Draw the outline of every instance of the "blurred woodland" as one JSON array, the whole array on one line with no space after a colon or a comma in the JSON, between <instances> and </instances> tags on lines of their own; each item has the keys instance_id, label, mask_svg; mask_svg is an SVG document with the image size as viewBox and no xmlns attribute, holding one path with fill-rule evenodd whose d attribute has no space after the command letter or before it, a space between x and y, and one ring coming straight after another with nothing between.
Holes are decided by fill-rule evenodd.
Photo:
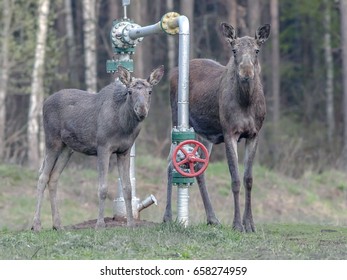
<instances>
[{"instance_id":1,"label":"blurred woodland","mask_svg":"<svg viewBox=\"0 0 347 280\"><path fill-rule=\"evenodd\" d=\"M318 172L332 168L347 169L347 0L156 0L132 0L128 10L128 17L142 26L157 23L166 12L175 11L187 16L190 20L191 34L191 58L210 58L226 65L232 51L219 34L219 24L224 21L237 28L239 36L249 35L253 36L257 27L265 23L271 23L271 34L261 51L262 76L267 102L267 116L262 133L257 156L258 163L295 177L302 175L307 170ZM41 124L41 106L45 97L63 88L78 88L96 92L113 80L115 75L106 74L106 60L112 58L113 54L109 35L113 20L123 18L122 0L0 0L0 159L0 163L26 164L38 169L43 153L43 134ZM164 80L158 85L153 95L151 109L137 142L139 153L149 153L156 157L167 157L170 145L171 117L169 104L168 73L178 62L178 36L169 36L163 33L146 37L135 49L135 76L146 77L156 66L164 64L166 69ZM213 149L212 160L224 160L224 148L222 144Z\"/></svg>"}]
</instances>

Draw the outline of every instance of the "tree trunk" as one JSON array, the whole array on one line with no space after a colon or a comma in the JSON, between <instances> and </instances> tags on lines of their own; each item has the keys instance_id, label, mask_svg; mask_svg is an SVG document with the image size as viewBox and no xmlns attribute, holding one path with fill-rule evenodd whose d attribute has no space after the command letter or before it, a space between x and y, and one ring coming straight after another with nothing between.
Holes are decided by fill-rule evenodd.
<instances>
[{"instance_id":1,"label":"tree trunk","mask_svg":"<svg viewBox=\"0 0 347 280\"><path fill-rule=\"evenodd\" d=\"M247 0L247 13L248 19L247 17L248 25L248 35L251 36L255 34L256 30L259 26L260 25L261 7L260 0Z\"/></svg>"},{"instance_id":2,"label":"tree trunk","mask_svg":"<svg viewBox=\"0 0 347 280\"><path fill-rule=\"evenodd\" d=\"M0 59L1 63L0 76L0 161L4 159L5 151L5 137L6 115L6 110L5 101L7 93L7 89L9 73L9 46L10 30L10 26L12 14L12 0L4 0L2 10L3 8L3 17L2 24L3 22L2 43L1 54Z\"/></svg>"},{"instance_id":3,"label":"tree trunk","mask_svg":"<svg viewBox=\"0 0 347 280\"><path fill-rule=\"evenodd\" d=\"M237 31L238 26L237 25L237 0L226 0L226 7L229 12L228 15L228 23L231 24Z\"/></svg>"},{"instance_id":4,"label":"tree trunk","mask_svg":"<svg viewBox=\"0 0 347 280\"><path fill-rule=\"evenodd\" d=\"M271 0L270 4L271 20L271 27L272 49L271 67L272 77L272 87L273 109L273 121L275 128L279 122L280 116L280 75L279 77L280 69L279 43L279 29L278 6L278 0Z\"/></svg>"},{"instance_id":5,"label":"tree trunk","mask_svg":"<svg viewBox=\"0 0 347 280\"><path fill-rule=\"evenodd\" d=\"M175 40L174 36L165 36L167 37L168 53L167 51L168 61L168 70L171 71L178 63L176 60L175 51L176 53L175 44ZM174 4L173 0L166 0L167 10L168 11L173 11L174 9Z\"/></svg>"},{"instance_id":6,"label":"tree trunk","mask_svg":"<svg viewBox=\"0 0 347 280\"><path fill-rule=\"evenodd\" d=\"M341 26L340 24L341 32L341 39L342 61L342 68L343 90L343 106L342 110L344 113L344 129L343 148L342 159L344 167L347 171L347 0L340 0L340 4Z\"/></svg>"},{"instance_id":7,"label":"tree trunk","mask_svg":"<svg viewBox=\"0 0 347 280\"><path fill-rule=\"evenodd\" d=\"M85 69L85 76L86 90L90 92L97 92L97 68L96 45L96 25L97 21L96 14L96 4L95 0L83 0L83 16L84 24L83 22L84 42L84 47Z\"/></svg>"},{"instance_id":8,"label":"tree trunk","mask_svg":"<svg viewBox=\"0 0 347 280\"><path fill-rule=\"evenodd\" d=\"M42 154L40 154L40 121L42 117L42 107L44 92L43 83L44 71L45 53L49 10L50 0L43 0L39 2L38 12L39 10L38 19L37 41L36 45L35 58L33 70L31 88L30 103L28 121L28 160L31 166L38 167Z\"/></svg>"},{"instance_id":9,"label":"tree trunk","mask_svg":"<svg viewBox=\"0 0 347 280\"><path fill-rule=\"evenodd\" d=\"M64 1L65 11L65 16L66 34L67 40L68 62L68 71L70 83L74 85L74 87L79 88L79 82L77 69L76 56L76 42L73 21L72 7L72 3L71 0L66 0Z\"/></svg>"},{"instance_id":10,"label":"tree trunk","mask_svg":"<svg viewBox=\"0 0 347 280\"><path fill-rule=\"evenodd\" d=\"M195 53L194 50L194 0L181 0L180 2L180 6L181 14L186 16L189 20L190 30L190 54L190 59L194 58Z\"/></svg>"},{"instance_id":11,"label":"tree trunk","mask_svg":"<svg viewBox=\"0 0 347 280\"><path fill-rule=\"evenodd\" d=\"M135 49L135 54L133 58L134 60L134 68L135 76L143 78L145 74L145 61L144 50L146 46L146 42L147 40L147 45L151 39L151 36L144 38L143 42L140 43ZM131 10L131 19L136 23L142 26L144 26L149 23L145 21L146 17L147 5L146 6L147 2L146 0L144 1L135 1L131 2L130 8Z\"/></svg>"},{"instance_id":12,"label":"tree trunk","mask_svg":"<svg viewBox=\"0 0 347 280\"><path fill-rule=\"evenodd\" d=\"M325 9L324 12L324 32L325 30L324 39L325 62L326 68L326 103L327 125L327 134L329 149L332 147L333 143L334 134L335 128L334 111L333 82L334 75L333 70L333 60L331 44L331 18L329 0L324 0Z\"/></svg>"},{"instance_id":13,"label":"tree trunk","mask_svg":"<svg viewBox=\"0 0 347 280\"><path fill-rule=\"evenodd\" d=\"M272 86L272 125L273 145L273 163L276 164L278 160L279 150L278 142L280 114L280 65L279 42L279 28L278 5L278 0L270 0L271 27L272 49L271 60Z\"/></svg>"}]
</instances>

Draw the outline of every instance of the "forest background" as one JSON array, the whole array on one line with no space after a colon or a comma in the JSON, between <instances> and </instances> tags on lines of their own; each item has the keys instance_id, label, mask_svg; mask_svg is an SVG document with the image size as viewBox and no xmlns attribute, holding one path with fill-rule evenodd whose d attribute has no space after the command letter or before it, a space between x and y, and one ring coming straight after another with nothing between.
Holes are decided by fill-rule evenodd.
<instances>
[{"instance_id":1,"label":"forest background","mask_svg":"<svg viewBox=\"0 0 347 280\"><path fill-rule=\"evenodd\" d=\"M219 34L219 24L224 21L236 26L239 36L249 35L253 36L258 26L265 23L271 23L271 35L261 51L262 77L266 96L268 112L256 159L259 164L293 177L300 177L305 171L322 172L328 169L347 169L347 0L180 0L132 0L128 10L128 17L142 26L157 23L166 12L176 11L189 17L191 32L191 58L210 58L226 65L232 50ZM39 168L44 149L41 122L41 108L44 98L63 88L77 88L96 92L113 80L115 75L106 73L106 61L114 56L109 36L113 20L123 18L122 0L57 0L0 0L1 17L0 56L0 163L8 164L29 165L35 169ZM167 157L170 145L171 117L169 102L168 72L178 63L178 36L168 36L163 33L147 37L136 47L134 76L147 77L152 69L161 64L165 65L166 75L154 92L150 113L137 141L137 152L163 158ZM212 161L225 160L223 143L213 149ZM89 163L74 157L74 163L85 166Z\"/></svg>"}]
</instances>

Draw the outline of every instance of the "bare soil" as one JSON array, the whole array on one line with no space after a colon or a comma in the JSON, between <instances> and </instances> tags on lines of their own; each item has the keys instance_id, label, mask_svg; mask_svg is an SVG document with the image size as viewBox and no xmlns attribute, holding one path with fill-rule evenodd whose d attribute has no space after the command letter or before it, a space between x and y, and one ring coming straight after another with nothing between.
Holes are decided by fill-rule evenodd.
<instances>
[{"instance_id":1,"label":"bare soil","mask_svg":"<svg viewBox=\"0 0 347 280\"><path fill-rule=\"evenodd\" d=\"M121 227L126 227L126 219L122 217L105 217L106 228ZM96 223L97 219L94 219L86 221L73 225L70 225L65 227L65 229L72 230L95 228ZM156 225L156 223L144 220L135 220L135 227L147 227Z\"/></svg>"}]
</instances>

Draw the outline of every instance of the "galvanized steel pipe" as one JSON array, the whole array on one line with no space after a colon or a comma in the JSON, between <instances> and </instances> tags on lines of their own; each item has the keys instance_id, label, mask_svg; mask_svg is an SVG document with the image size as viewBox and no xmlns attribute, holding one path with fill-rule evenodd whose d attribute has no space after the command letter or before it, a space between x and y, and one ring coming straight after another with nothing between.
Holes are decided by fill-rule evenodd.
<instances>
[{"instance_id":1,"label":"galvanized steel pipe","mask_svg":"<svg viewBox=\"0 0 347 280\"><path fill-rule=\"evenodd\" d=\"M185 16L179 16L171 21L170 26L172 27L179 26L179 57L178 66L179 70L178 87L178 130L189 130L189 57L190 43L189 38L190 34L189 27L189 19Z\"/></svg>"},{"instance_id":2,"label":"galvanized steel pipe","mask_svg":"<svg viewBox=\"0 0 347 280\"><path fill-rule=\"evenodd\" d=\"M178 222L184 226L188 226L189 220L189 186L185 185L179 185L177 188L177 218Z\"/></svg>"},{"instance_id":3,"label":"galvanized steel pipe","mask_svg":"<svg viewBox=\"0 0 347 280\"><path fill-rule=\"evenodd\" d=\"M161 33L162 31L160 24L160 22L158 22L158 23L144 27L136 28L129 30L129 37L134 40L139 38L147 36L152 34Z\"/></svg>"}]
</instances>

